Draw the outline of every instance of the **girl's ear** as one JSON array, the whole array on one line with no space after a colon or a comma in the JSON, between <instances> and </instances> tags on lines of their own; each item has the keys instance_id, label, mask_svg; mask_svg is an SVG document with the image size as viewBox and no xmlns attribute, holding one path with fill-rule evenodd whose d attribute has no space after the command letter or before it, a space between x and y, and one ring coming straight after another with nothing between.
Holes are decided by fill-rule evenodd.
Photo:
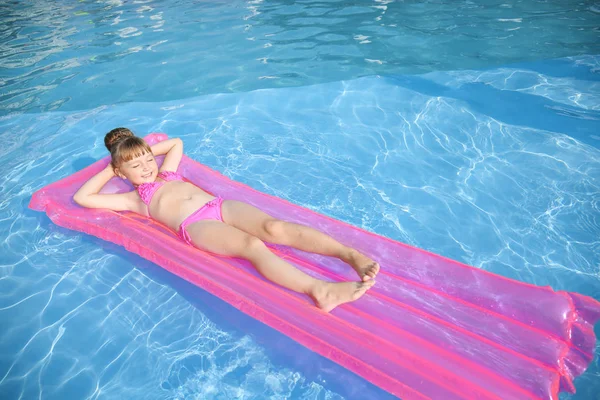
<instances>
[{"instance_id":1,"label":"girl's ear","mask_svg":"<svg viewBox=\"0 0 600 400\"><path fill-rule=\"evenodd\" d=\"M126 179L125 174L124 176L122 172L121 172L119 168L114 168L114 172L116 176L118 176L123 179Z\"/></svg>"}]
</instances>

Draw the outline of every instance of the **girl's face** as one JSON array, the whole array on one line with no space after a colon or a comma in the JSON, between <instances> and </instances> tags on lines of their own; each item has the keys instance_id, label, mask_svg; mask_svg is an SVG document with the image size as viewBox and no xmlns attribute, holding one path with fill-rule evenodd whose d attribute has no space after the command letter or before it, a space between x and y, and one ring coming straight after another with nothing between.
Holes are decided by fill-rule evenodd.
<instances>
[{"instance_id":1,"label":"girl's face","mask_svg":"<svg viewBox=\"0 0 600 400\"><path fill-rule=\"evenodd\" d=\"M137 186L143 183L155 182L158 172L158 167L154 155L150 152L126 162L122 163L115 171L116 174L122 178L130 181L133 185Z\"/></svg>"}]
</instances>

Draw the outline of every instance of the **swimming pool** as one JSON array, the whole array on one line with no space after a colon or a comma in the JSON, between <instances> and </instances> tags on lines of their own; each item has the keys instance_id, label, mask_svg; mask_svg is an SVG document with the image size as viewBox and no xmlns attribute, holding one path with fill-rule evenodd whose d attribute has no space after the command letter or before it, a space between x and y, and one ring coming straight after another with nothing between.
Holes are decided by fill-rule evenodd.
<instances>
[{"instance_id":1,"label":"swimming pool","mask_svg":"<svg viewBox=\"0 0 600 400\"><path fill-rule=\"evenodd\" d=\"M571 7L547 2L504 3L311 2L106 2L2 5L2 53L0 231L3 235L0 288L0 396L8 398L332 398L390 398L388 394L146 261L99 240L59 228L42 215L26 209L32 192L106 155L101 143L103 132L122 124L141 134L159 130L184 139L187 155L255 188L375 232L513 278L600 298L599 213L599 109L598 6L591 2ZM576 382L578 393L563 398L590 399L600 390L598 358Z\"/></svg>"}]
</instances>

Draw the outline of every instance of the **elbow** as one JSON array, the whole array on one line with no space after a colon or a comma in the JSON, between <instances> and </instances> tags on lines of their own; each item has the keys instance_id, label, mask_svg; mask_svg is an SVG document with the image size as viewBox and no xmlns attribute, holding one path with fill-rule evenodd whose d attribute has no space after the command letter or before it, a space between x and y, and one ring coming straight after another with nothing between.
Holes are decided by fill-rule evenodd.
<instances>
[{"instance_id":1,"label":"elbow","mask_svg":"<svg viewBox=\"0 0 600 400\"><path fill-rule=\"evenodd\" d=\"M174 138L175 142L175 145L178 147L183 148L183 143L182 139L178 138Z\"/></svg>"},{"instance_id":2,"label":"elbow","mask_svg":"<svg viewBox=\"0 0 600 400\"><path fill-rule=\"evenodd\" d=\"M85 200L85 196L84 196L79 193L75 193L72 198L75 203L83 207L85 207L85 203L84 205Z\"/></svg>"}]
</instances>

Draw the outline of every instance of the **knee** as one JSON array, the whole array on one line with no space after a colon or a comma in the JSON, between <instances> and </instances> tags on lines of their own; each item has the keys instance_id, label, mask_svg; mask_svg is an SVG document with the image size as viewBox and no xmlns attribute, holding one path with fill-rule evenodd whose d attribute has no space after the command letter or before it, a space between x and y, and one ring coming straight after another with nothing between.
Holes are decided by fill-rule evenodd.
<instances>
[{"instance_id":1,"label":"knee","mask_svg":"<svg viewBox=\"0 0 600 400\"><path fill-rule=\"evenodd\" d=\"M270 241L280 241L277 239L281 239L285 236L284 230L284 226L283 226L285 222L280 220L274 219L270 219L266 221L265 220L263 228L265 232L267 237L270 238Z\"/></svg>"},{"instance_id":2,"label":"knee","mask_svg":"<svg viewBox=\"0 0 600 400\"><path fill-rule=\"evenodd\" d=\"M266 249L266 246L262 240L255 236L247 235L244 239L243 252L245 256L249 256L259 251Z\"/></svg>"}]
</instances>

